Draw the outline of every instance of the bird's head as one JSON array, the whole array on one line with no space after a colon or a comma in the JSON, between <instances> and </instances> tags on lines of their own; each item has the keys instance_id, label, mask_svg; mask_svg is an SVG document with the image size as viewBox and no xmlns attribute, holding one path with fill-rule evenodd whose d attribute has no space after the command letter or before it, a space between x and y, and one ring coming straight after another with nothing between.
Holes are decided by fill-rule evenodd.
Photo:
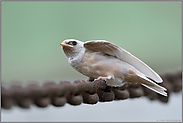
<instances>
[{"instance_id":1,"label":"bird's head","mask_svg":"<svg viewBox=\"0 0 183 123\"><path fill-rule=\"evenodd\" d=\"M84 45L84 43L78 40L74 39L67 39L65 40L61 43L59 44L61 45L63 50L65 54L68 58L76 56L80 53L80 50L81 52L84 48L83 43Z\"/></svg>"}]
</instances>

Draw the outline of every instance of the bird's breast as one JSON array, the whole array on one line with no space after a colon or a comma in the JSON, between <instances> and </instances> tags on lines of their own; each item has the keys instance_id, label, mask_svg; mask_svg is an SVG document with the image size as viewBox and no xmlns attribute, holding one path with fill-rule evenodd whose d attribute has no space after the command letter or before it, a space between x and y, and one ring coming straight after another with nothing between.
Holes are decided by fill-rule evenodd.
<instances>
[{"instance_id":1,"label":"bird's breast","mask_svg":"<svg viewBox=\"0 0 183 123\"><path fill-rule=\"evenodd\" d=\"M98 78L100 76L106 77L109 76L113 76L115 73L115 75L119 74L119 76L122 76L122 74L120 70L118 65L120 64L116 62L118 61L114 59L116 58L109 58L109 56L106 56L100 53L96 52L85 52L85 53L82 60L75 68L77 71L91 78Z\"/></svg>"}]
</instances>

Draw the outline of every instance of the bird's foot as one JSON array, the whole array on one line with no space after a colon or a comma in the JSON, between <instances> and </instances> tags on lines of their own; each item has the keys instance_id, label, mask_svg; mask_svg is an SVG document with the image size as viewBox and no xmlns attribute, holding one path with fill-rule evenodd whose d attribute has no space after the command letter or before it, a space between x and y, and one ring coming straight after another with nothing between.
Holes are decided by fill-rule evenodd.
<instances>
[{"instance_id":1,"label":"bird's foot","mask_svg":"<svg viewBox=\"0 0 183 123\"><path fill-rule=\"evenodd\" d=\"M111 79L113 77L111 76L105 77L99 76L98 78L93 81L98 80L103 80L107 81L107 79Z\"/></svg>"}]
</instances>

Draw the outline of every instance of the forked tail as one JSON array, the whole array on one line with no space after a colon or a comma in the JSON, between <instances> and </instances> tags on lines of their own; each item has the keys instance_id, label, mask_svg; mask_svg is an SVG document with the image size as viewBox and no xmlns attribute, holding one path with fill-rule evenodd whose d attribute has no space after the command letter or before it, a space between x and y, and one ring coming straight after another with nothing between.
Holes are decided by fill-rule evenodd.
<instances>
[{"instance_id":1,"label":"forked tail","mask_svg":"<svg viewBox=\"0 0 183 123\"><path fill-rule=\"evenodd\" d=\"M148 77L142 73L138 72L138 73L137 77L138 75L137 79L140 78L139 83L140 83L144 86L156 92L157 93L158 93L164 96L167 96L167 93L165 92L167 89L155 83L157 82L151 78Z\"/></svg>"},{"instance_id":2,"label":"forked tail","mask_svg":"<svg viewBox=\"0 0 183 123\"><path fill-rule=\"evenodd\" d=\"M149 85L141 84L144 86L162 95L167 96L167 93L165 92L167 89L159 85L154 83L155 84Z\"/></svg>"}]
</instances>

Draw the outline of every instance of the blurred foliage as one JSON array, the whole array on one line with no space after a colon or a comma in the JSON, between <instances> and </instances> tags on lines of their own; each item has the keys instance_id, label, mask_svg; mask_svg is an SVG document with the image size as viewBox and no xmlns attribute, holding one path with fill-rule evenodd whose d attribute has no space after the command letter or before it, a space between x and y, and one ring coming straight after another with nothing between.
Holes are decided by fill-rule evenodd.
<instances>
[{"instance_id":1,"label":"blurred foliage","mask_svg":"<svg viewBox=\"0 0 183 123\"><path fill-rule=\"evenodd\" d=\"M1 4L1 78L3 82L8 82L12 80L20 80L24 81L31 80L46 80L48 79L55 80L63 79L67 80L86 79L85 77L71 68L59 44L65 39L72 38L84 41L98 39L102 39L107 40L125 49L133 54L146 63L156 71L161 72L168 69L176 68L181 66L181 50L182 46L181 37L182 34L181 29L181 1L163 1L145 1L138 2L132 1L108 1L104 2L84 1L71 2L61 1L2 1Z\"/></svg>"}]
</instances>

